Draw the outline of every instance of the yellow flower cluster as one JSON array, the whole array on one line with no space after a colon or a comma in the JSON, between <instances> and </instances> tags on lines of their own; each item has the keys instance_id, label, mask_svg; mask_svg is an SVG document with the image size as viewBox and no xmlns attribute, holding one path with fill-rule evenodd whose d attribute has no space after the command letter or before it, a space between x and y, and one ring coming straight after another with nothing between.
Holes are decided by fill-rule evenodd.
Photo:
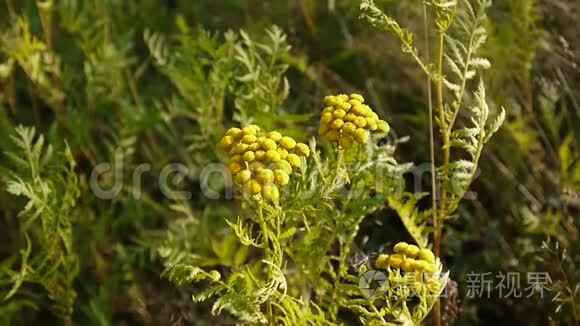
<instances>
[{"instance_id":1,"label":"yellow flower cluster","mask_svg":"<svg viewBox=\"0 0 580 326\"><path fill-rule=\"evenodd\" d=\"M368 105L364 104L364 98L358 94L351 94L350 96L343 94L334 96L327 96L323 99L326 106L321 116L319 134L325 136L329 141L338 143L343 148L347 149L356 143L363 144L367 143L371 132L377 131L385 133L391 129L385 120L380 120L378 116Z\"/></svg>"},{"instance_id":2,"label":"yellow flower cluster","mask_svg":"<svg viewBox=\"0 0 580 326\"><path fill-rule=\"evenodd\" d=\"M310 148L305 143L298 143L292 138L275 131L267 132L262 132L261 128L255 125L248 125L242 129L236 128L230 128L220 142L220 147L225 150L229 150L230 157L229 170L234 178L234 182L241 187L244 192L253 195L255 199L269 201L277 204L279 200L279 193L278 186L283 186L289 184L289 178L293 168L300 168L302 164L302 158L310 155Z\"/></svg>"},{"instance_id":3,"label":"yellow flower cluster","mask_svg":"<svg viewBox=\"0 0 580 326\"><path fill-rule=\"evenodd\" d=\"M394 254L390 255L383 254L379 255L375 262L375 268L382 269L388 266L392 268L399 268L406 272L421 272L432 273L436 272L435 257L432 251L425 248L421 249L414 245L408 244L404 242L400 242L393 247Z\"/></svg>"}]
</instances>

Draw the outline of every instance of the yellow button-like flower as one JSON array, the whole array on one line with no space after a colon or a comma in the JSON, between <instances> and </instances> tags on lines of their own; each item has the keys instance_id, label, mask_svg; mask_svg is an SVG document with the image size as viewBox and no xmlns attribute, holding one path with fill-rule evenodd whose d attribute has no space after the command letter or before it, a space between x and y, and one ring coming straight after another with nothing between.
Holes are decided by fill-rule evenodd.
<instances>
[{"instance_id":1,"label":"yellow button-like flower","mask_svg":"<svg viewBox=\"0 0 580 326\"><path fill-rule=\"evenodd\" d=\"M267 151L270 150L275 150L277 147L277 145L275 141L271 139L268 138L263 141L261 145L263 149Z\"/></svg>"},{"instance_id":2,"label":"yellow button-like flower","mask_svg":"<svg viewBox=\"0 0 580 326\"><path fill-rule=\"evenodd\" d=\"M221 147L228 150L231 156L228 168L230 172L234 177L234 182L239 185L244 193L251 195L249 198L256 200L262 200L279 205L279 191L277 186L288 185L293 166L300 167L302 163L300 156L307 156L311 153L309 147L305 144L296 142L293 138L285 136L276 131L266 133L261 131L260 127L252 124L241 129L237 128L230 128L220 142ZM329 108L328 113L332 116L333 108ZM335 101L340 102L338 96ZM268 163L268 168L263 164ZM270 167L275 168L273 171Z\"/></svg>"},{"instance_id":3,"label":"yellow button-like flower","mask_svg":"<svg viewBox=\"0 0 580 326\"><path fill-rule=\"evenodd\" d=\"M258 150L256 151L255 152L255 159L259 161L265 160L264 159L265 153L266 152L262 150Z\"/></svg>"},{"instance_id":4,"label":"yellow button-like flower","mask_svg":"<svg viewBox=\"0 0 580 326\"><path fill-rule=\"evenodd\" d=\"M346 122L352 122L357 116L353 113L348 113L344 116L343 120Z\"/></svg>"},{"instance_id":5,"label":"yellow button-like flower","mask_svg":"<svg viewBox=\"0 0 580 326\"><path fill-rule=\"evenodd\" d=\"M220 147L223 149L227 149L231 147L235 140L233 136L229 136L227 135L223 137L220 142Z\"/></svg>"},{"instance_id":6,"label":"yellow button-like flower","mask_svg":"<svg viewBox=\"0 0 580 326\"><path fill-rule=\"evenodd\" d=\"M322 115L321 120L322 123L330 123L333 119L333 114L328 112Z\"/></svg>"},{"instance_id":7,"label":"yellow button-like flower","mask_svg":"<svg viewBox=\"0 0 580 326\"><path fill-rule=\"evenodd\" d=\"M299 156L295 154L291 153L291 155L290 153L286 159L292 166L297 167L299 168L301 165L301 160Z\"/></svg>"},{"instance_id":8,"label":"yellow button-like flower","mask_svg":"<svg viewBox=\"0 0 580 326\"><path fill-rule=\"evenodd\" d=\"M295 150L298 155L308 157L310 153L310 149L309 146L303 143L298 143L296 146Z\"/></svg>"},{"instance_id":9,"label":"yellow button-like flower","mask_svg":"<svg viewBox=\"0 0 580 326\"><path fill-rule=\"evenodd\" d=\"M333 106L337 104L337 99L336 97L331 95L332 96L326 96L324 99L324 103L329 106Z\"/></svg>"},{"instance_id":10,"label":"yellow button-like flower","mask_svg":"<svg viewBox=\"0 0 580 326\"><path fill-rule=\"evenodd\" d=\"M268 169L263 169L257 173L256 177L259 182L264 185L267 184L272 183L274 180L274 173L272 170Z\"/></svg>"},{"instance_id":11,"label":"yellow button-like flower","mask_svg":"<svg viewBox=\"0 0 580 326\"><path fill-rule=\"evenodd\" d=\"M251 134L247 134L243 136L242 141L243 143L247 144L251 144L255 142L256 142L257 138L256 135Z\"/></svg>"},{"instance_id":12,"label":"yellow button-like flower","mask_svg":"<svg viewBox=\"0 0 580 326\"><path fill-rule=\"evenodd\" d=\"M400 267L405 272L412 272L414 271L413 267L415 266L415 259L410 258L406 258L402 263Z\"/></svg>"},{"instance_id":13,"label":"yellow button-like flower","mask_svg":"<svg viewBox=\"0 0 580 326\"><path fill-rule=\"evenodd\" d=\"M276 164L278 168L284 171L288 174L292 173L292 167L288 161L282 160Z\"/></svg>"},{"instance_id":14,"label":"yellow button-like flower","mask_svg":"<svg viewBox=\"0 0 580 326\"><path fill-rule=\"evenodd\" d=\"M242 157L244 161L249 162L250 162L254 161L255 157L255 153L252 151L248 151L244 153Z\"/></svg>"},{"instance_id":15,"label":"yellow button-like flower","mask_svg":"<svg viewBox=\"0 0 580 326\"><path fill-rule=\"evenodd\" d=\"M289 182L289 176L284 170L278 169L274 171L274 182L279 185L287 185Z\"/></svg>"},{"instance_id":16,"label":"yellow button-like flower","mask_svg":"<svg viewBox=\"0 0 580 326\"><path fill-rule=\"evenodd\" d=\"M328 140L333 141L338 141L338 140L340 137L341 136L339 131L337 130L329 130L325 135Z\"/></svg>"},{"instance_id":17,"label":"yellow button-like flower","mask_svg":"<svg viewBox=\"0 0 580 326\"><path fill-rule=\"evenodd\" d=\"M264 164L262 162L256 161L254 161L249 164L249 166L250 170L255 172L259 172L260 171L264 168Z\"/></svg>"},{"instance_id":18,"label":"yellow button-like flower","mask_svg":"<svg viewBox=\"0 0 580 326\"><path fill-rule=\"evenodd\" d=\"M270 201L276 204L279 202L279 191L276 185L271 184L267 184L262 187L262 196L266 201Z\"/></svg>"},{"instance_id":19,"label":"yellow button-like flower","mask_svg":"<svg viewBox=\"0 0 580 326\"><path fill-rule=\"evenodd\" d=\"M333 115L334 118L338 119L342 119L346 115L346 111L343 109L338 109L334 111L332 115Z\"/></svg>"},{"instance_id":20,"label":"yellow button-like flower","mask_svg":"<svg viewBox=\"0 0 580 326\"><path fill-rule=\"evenodd\" d=\"M277 150L280 154L280 156L282 160L286 159L289 153L288 150L283 147L278 147Z\"/></svg>"},{"instance_id":21,"label":"yellow button-like flower","mask_svg":"<svg viewBox=\"0 0 580 326\"><path fill-rule=\"evenodd\" d=\"M428 249L424 248L422 250L421 248L418 254L418 257L423 260L429 263L434 263L435 261L435 257L432 251Z\"/></svg>"},{"instance_id":22,"label":"yellow button-like flower","mask_svg":"<svg viewBox=\"0 0 580 326\"><path fill-rule=\"evenodd\" d=\"M238 128L231 128L227 130L226 134L227 136L231 136L235 139L239 139L242 135L242 130Z\"/></svg>"},{"instance_id":23,"label":"yellow button-like flower","mask_svg":"<svg viewBox=\"0 0 580 326\"><path fill-rule=\"evenodd\" d=\"M329 113L332 114L334 112L335 108L331 106L332 107L326 107L322 112L323 116L325 113Z\"/></svg>"},{"instance_id":24,"label":"yellow button-like flower","mask_svg":"<svg viewBox=\"0 0 580 326\"><path fill-rule=\"evenodd\" d=\"M245 191L250 194L258 194L261 192L262 188L258 181L254 180L250 180L243 184L244 191Z\"/></svg>"},{"instance_id":25,"label":"yellow button-like flower","mask_svg":"<svg viewBox=\"0 0 580 326\"><path fill-rule=\"evenodd\" d=\"M396 254L389 256L388 261L389 266L393 267L394 268L399 268L403 262L404 259L403 259L402 255Z\"/></svg>"},{"instance_id":26,"label":"yellow button-like flower","mask_svg":"<svg viewBox=\"0 0 580 326\"><path fill-rule=\"evenodd\" d=\"M430 263L432 264L427 264L423 266L423 271L427 273L435 273L437 270L435 264Z\"/></svg>"},{"instance_id":27,"label":"yellow button-like flower","mask_svg":"<svg viewBox=\"0 0 580 326\"><path fill-rule=\"evenodd\" d=\"M356 125L351 122L346 122L341 129L342 133L346 134L350 134L354 133L357 128Z\"/></svg>"},{"instance_id":28,"label":"yellow button-like flower","mask_svg":"<svg viewBox=\"0 0 580 326\"><path fill-rule=\"evenodd\" d=\"M330 127L333 129L340 129L344 123L345 122L341 119L335 119L331 122Z\"/></svg>"},{"instance_id":29,"label":"yellow button-like flower","mask_svg":"<svg viewBox=\"0 0 580 326\"><path fill-rule=\"evenodd\" d=\"M388 265L388 261L389 255L383 254L382 254L378 256L375 262L375 268L379 269L383 269L387 267Z\"/></svg>"},{"instance_id":30,"label":"yellow button-like flower","mask_svg":"<svg viewBox=\"0 0 580 326\"><path fill-rule=\"evenodd\" d=\"M252 125L248 125L242 129L243 134L246 135L255 135L258 133L259 129L259 128L260 127L256 128L258 126Z\"/></svg>"},{"instance_id":31,"label":"yellow button-like flower","mask_svg":"<svg viewBox=\"0 0 580 326\"><path fill-rule=\"evenodd\" d=\"M230 151L230 154L242 154L248 149L248 145L246 144L238 144L234 146L233 146Z\"/></svg>"},{"instance_id":32,"label":"yellow button-like flower","mask_svg":"<svg viewBox=\"0 0 580 326\"><path fill-rule=\"evenodd\" d=\"M354 139L358 142L362 144L366 143L368 141L369 137L369 132L366 130L362 128L357 128L354 134Z\"/></svg>"},{"instance_id":33,"label":"yellow button-like flower","mask_svg":"<svg viewBox=\"0 0 580 326\"><path fill-rule=\"evenodd\" d=\"M364 98L363 96L359 94L353 93L354 94L350 94L350 98L353 99L360 101L362 103L364 103Z\"/></svg>"},{"instance_id":34,"label":"yellow button-like flower","mask_svg":"<svg viewBox=\"0 0 580 326\"><path fill-rule=\"evenodd\" d=\"M234 175L241 171L244 167L238 162L231 162L228 167L229 170L232 175Z\"/></svg>"},{"instance_id":35,"label":"yellow button-like flower","mask_svg":"<svg viewBox=\"0 0 580 326\"><path fill-rule=\"evenodd\" d=\"M380 132L385 133L389 132L390 128L387 122L383 120L378 120L377 125L377 130Z\"/></svg>"},{"instance_id":36,"label":"yellow button-like flower","mask_svg":"<svg viewBox=\"0 0 580 326\"><path fill-rule=\"evenodd\" d=\"M280 153L276 150L267 150L265 156L265 160L275 163L279 162L281 159Z\"/></svg>"},{"instance_id":37,"label":"yellow button-like flower","mask_svg":"<svg viewBox=\"0 0 580 326\"><path fill-rule=\"evenodd\" d=\"M260 150L261 146L258 142L254 142L256 143L249 144L248 150L253 151L255 151Z\"/></svg>"},{"instance_id":38,"label":"yellow button-like flower","mask_svg":"<svg viewBox=\"0 0 580 326\"><path fill-rule=\"evenodd\" d=\"M358 128L362 128L366 126L367 122L368 121L364 118L359 116L353 120L354 126L355 124Z\"/></svg>"},{"instance_id":39,"label":"yellow button-like flower","mask_svg":"<svg viewBox=\"0 0 580 326\"><path fill-rule=\"evenodd\" d=\"M367 123L367 127L370 131L374 131L378 128L376 120L371 118L366 118Z\"/></svg>"},{"instance_id":40,"label":"yellow button-like flower","mask_svg":"<svg viewBox=\"0 0 580 326\"><path fill-rule=\"evenodd\" d=\"M251 171L249 170L242 170L235 175L235 179L234 180L238 185L242 185L249 180L250 180L251 176Z\"/></svg>"},{"instance_id":41,"label":"yellow button-like flower","mask_svg":"<svg viewBox=\"0 0 580 326\"><path fill-rule=\"evenodd\" d=\"M410 244L406 249L405 251L405 255L410 258L416 258L420 250L420 249L418 246Z\"/></svg>"},{"instance_id":42,"label":"yellow button-like flower","mask_svg":"<svg viewBox=\"0 0 580 326\"><path fill-rule=\"evenodd\" d=\"M408 244L404 242L398 242L393 248L394 252L399 254L403 254L408 246Z\"/></svg>"},{"instance_id":43,"label":"yellow button-like flower","mask_svg":"<svg viewBox=\"0 0 580 326\"><path fill-rule=\"evenodd\" d=\"M272 131L267 134L267 136L270 140L271 139L276 142L283 138L282 134L276 131Z\"/></svg>"},{"instance_id":44,"label":"yellow button-like flower","mask_svg":"<svg viewBox=\"0 0 580 326\"><path fill-rule=\"evenodd\" d=\"M288 149L292 149L296 146L296 142L293 138L286 136L284 136L279 142L284 148Z\"/></svg>"}]
</instances>

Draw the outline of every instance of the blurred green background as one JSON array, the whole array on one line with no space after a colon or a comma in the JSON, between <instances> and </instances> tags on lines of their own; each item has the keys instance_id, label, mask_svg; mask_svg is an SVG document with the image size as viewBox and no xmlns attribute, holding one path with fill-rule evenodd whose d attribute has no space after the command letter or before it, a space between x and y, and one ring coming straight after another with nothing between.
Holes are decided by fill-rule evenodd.
<instances>
[{"instance_id":1,"label":"blurred green background","mask_svg":"<svg viewBox=\"0 0 580 326\"><path fill-rule=\"evenodd\" d=\"M110 202L87 195L91 169L100 162L111 162L116 148L122 148L127 158L125 169L146 161L158 172L164 164L178 161L193 169L220 158L210 147L231 123L236 99L245 86L225 84L231 76L210 74L226 32L243 30L254 39L266 39L264 30L275 24L285 33L291 49L276 59L289 81L289 95L276 112L253 112L272 125L282 128L303 141L316 134L321 99L327 94L360 92L393 129L399 162L429 162L428 122L425 80L418 68L403 55L397 40L359 20L359 2L342 0L265 1L261 0L185 1L63 0L59 1L3 0L0 5L0 146L3 151L11 149L7 136L17 124L35 126L57 149L66 139L76 160L81 192L74 219L81 270L74 284L77 294L73 319L76 324L233 324L226 316L211 317L209 306L191 303L189 288L179 289L159 277L163 267L157 251L169 243L212 256L212 241L203 228L186 235L180 233L181 217L191 214L212 230L226 229L221 219L232 212L220 203L195 196L185 206L191 211L176 211L151 179L140 198L128 190ZM484 52L493 65L484 75L493 107L505 106L508 119L487 147L480 162L481 172L472 189L476 197L464 202L443 236L443 257L459 290L457 325L575 325L579 311L580 245L577 232L580 215L580 137L579 2L572 0L496 0L488 13L488 40ZM548 272L551 279L546 296L500 299L496 288L489 298L466 298L468 272L521 272L523 284L527 272ZM57 323L49 299L38 294L33 284L12 300L0 302L0 321L9 324ZM358 239L360 252L369 254L390 243L409 239L392 210L385 209L364 220ZM0 190L0 259L11 258L24 242L16 217L24 202L6 193ZM183 88L176 87L155 63L155 44L145 31L164 36L168 44L180 44ZM422 1L381 1L376 2L415 32L420 49L424 51ZM31 49L27 35L43 40L45 49ZM213 119L211 109L223 105L224 121ZM197 39L202 30L214 33L214 38ZM275 119L279 111L287 113L291 119ZM194 182L182 186L188 190L199 186Z\"/></svg>"}]
</instances>

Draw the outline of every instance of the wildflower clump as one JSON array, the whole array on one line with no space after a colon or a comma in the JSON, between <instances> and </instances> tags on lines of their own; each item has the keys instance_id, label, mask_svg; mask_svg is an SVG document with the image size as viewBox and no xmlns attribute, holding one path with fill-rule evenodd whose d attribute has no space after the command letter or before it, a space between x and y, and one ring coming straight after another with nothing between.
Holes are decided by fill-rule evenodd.
<instances>
[{"instance_id":1,"label":"wildflower clump","mask_svg":"<svg viewBox=\"0 0 580 326\"><path fill-rule=\"evenodd\" d=\"M437 270L437 262L435 256L432 251L426 248L420 248L414 245L403 242L396 244L393 248L394 253L390 255L386 254L382 254L378 256L375 262L376 269L386 269L389 267L393 270L399 270L405 273L403 280L416 294L426 290L426 293L434 294L440 291L443 284L436 274Z\"/></svg>"},{"instance_id":2,"label":"wildflower clump","mask_svg":"<svg viewBox=\"0 0 580 326\"><path fill-rule=\"evenodd\" d=\"M302 158L310 155L310 148L305 143L297 143L293 138L283 135L278 131L264 132L258 125L248 125L242 129L236 128L230 128L220 142L220 148L229 151L230 157L228 168L236 185L240 187L244 193L251 195L255 200L263 200L277 204L279 203L279 187L288 185L293 168L302 168Z\"/></svg>"},{"instance_id":3,"label":"wildflower clump","mask_svg":"<svg viewBox=\"0 0 580 326\"><path fill-rule=\"evenodd\" d=\"M345 94L326 96L323 101L326 106L321 115L319 134L323 136L330 141L337 143L343 148L348 149L354 144L364 144L368 142L371 133L376 131L386 133L391 129L386 121L379 119L378 115L367 105L363 104L364 100L363 96L356 94L347 95Z\"/></svg>"},{"instance_id":4,"label":"wildflower clump","mask_svg":"<svg viewBox=\"0 0 580 326\"><path fill-rule=\"evenodd\" d=\"M435 257L432 251L426 248L420 248L415 245L404 243L406 242L399 242L393 248L394 254L389 255L385 254L380 254L375 262L375 267L379 269L385 268L388 266L392 268L398 268L406 272L418 272L435 273L437 270L435 263Z\"/></svg>"}]
</instances>

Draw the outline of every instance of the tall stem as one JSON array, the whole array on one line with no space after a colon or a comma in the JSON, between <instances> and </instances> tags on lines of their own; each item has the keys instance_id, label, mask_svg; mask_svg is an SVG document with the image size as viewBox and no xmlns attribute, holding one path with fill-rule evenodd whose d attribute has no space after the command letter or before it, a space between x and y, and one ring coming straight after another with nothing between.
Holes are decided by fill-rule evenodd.
<instances>
[{"instance_id":1,"label":"tall stem","mask_svg":"<svg viewBox=\"0 0 580 326\"><path fill-rule=\"evenodd\" d=\"M447 145L449 141L449 132L445 118L443 100L443 67L444 39L445 31L441 31L439 34L439 38L437 64L437 69L438 71L435 82L437 105L439 116L440 129L443 141L444 154L443 161L443 168L449 163L449 149ZM440 256L441 235L443 227L445 215L446 199L447 195L445 187L442 187L441 192L439 215L436 219L434 238L434 252L436 256ZM440 300L437 299L433 308L433 324L436 326L441 326L441 307Z\"/></svg>"},{"instance_id":2,"label":"tall stem","mask_svg":"<svg viewBox=\"0 0 580 326\"><path fill-rule=\"evenodd\" d=\"M271 256L269 240L268 231L267 225L264 217L262 204L260 203L258 206L259 221L263 240L265 254L267 260L270 260ZM266 302L268 319L269 324L273 324L273 318L272 303L268 300L267 304ZM272 277L272 268L270 264L266 264L267 272L267 277L269 281Z\"/></svg>"},{"instance_id":3,"label":"tall stem","mask_svg":"<svg viewBox=\"0 0 580 326\"><path fill-rule=\"evenodd\" d=\"M440 127L443 143L443 168L449 163L449 158L450 154L448 145L449 141L449 130L447 129L447 125L444 114L443 95L443 65L444 43L444 32L439 32L439 43L437 65L438 72L435 84ZM445 187L441 187L441 192L438 221L437 226L435 229L434 250L435 255L439 256L440 252L441 238L441 234L443 227L444 220L446 212L446 206L447 192Z\"/></svg>"}]
</instances>

